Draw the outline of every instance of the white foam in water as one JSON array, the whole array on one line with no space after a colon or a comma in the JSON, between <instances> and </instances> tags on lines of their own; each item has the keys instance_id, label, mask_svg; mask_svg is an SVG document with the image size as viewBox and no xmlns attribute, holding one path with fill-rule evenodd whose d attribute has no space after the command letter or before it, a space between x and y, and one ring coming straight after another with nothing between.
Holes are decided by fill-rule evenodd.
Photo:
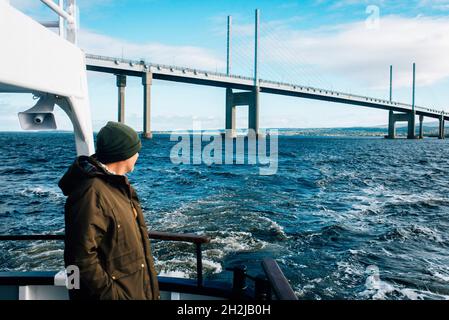
<instances>
[{"instance_id":1,"label":"white foam in water","mask_svg":"<svg viewBox=\"0 0 449 320\"><path fill-rule=\"evenodd\" d=\"M308 282L308 284L301 286L303 287L297 286L296 285L293 289L295 294L298 298L302 298L308 294L312 294L314 299L319 300L323 299L316 293L315 294L316 284L322 282L323 279L319 278L315 279L313 279ZM329 288L328 288L328 289L332 290Z\"/></svg>"},{"instance_id":2,"label":"white foam in water","mask_svg":"<svg viewBox=\"0 0 449 320\"><path fill-rule=\"evenodd\" d=\"M276 222L266 217L261 216L259 219L263 220L269 223L271 228L277 231L276 232L276 233L281 236L285 239L288 239L288 237L285 232L283 227L281 226Z\"/></svg>"},{"instance_id":3,"label":"white foam in water","mask_svg":"<svg viewBox=\"0 0 449 320\"><path fill-rule=\"evenodd\" d=\"M222 266L220 263L212 261L212 260L207 259L203 259L202 262L203 262L203 266L205 269L209 269L213 270L213 273L219 273L223 271Z\"/></svg>"},{"instance_id":4,"label":"white foam in water","mask_svg":"<svg viewBox=\"0 0 449 320\"><path fill-rule=\"evenodd\" d=\"M444 242L441 236L434 230L428 227L416 224L412 226L412 228L415 233L420 233L425 235L433 240L437 242Z\"/></svg>"},{"instance_id":5,"label":"white foam in water","mask_svg":"<svg viewBox=\"0 0 449 320\"><path fill-rule=\"evenodd\" d=\"M435 272L433 275L437 278L444 281L445 282L449 282L449 275L445 275L438 272Z\"/></svg>"},{"instance_id":6,"label":"white foam in water","mask_svg":"<svg viewBox=\"0 0 449 320\"><path fill-rule=\"evenodd\" d=\"M371 265L367 267L366 272L368 276L365 282L365 286L366 290L360 294L363 296L369 296L373 299L386 299L386 295L391 292L395 291L395 287L387 282L381 280L380 278L379 267Z\"/></svg>"},{"instance_id":7,"label":"white foam in water","mask_svg":"<svg viewBox=\"0 0 449 320\"><path fill-rule=\"evenodd\" d=\"M223 258L225 254L222 250L215 248L213 249L209 249L203 250L203 255L206 257L217 259L223 259Z\"/></svg>"},{"instance_id":8,"label":"white foam in water","mask_svg":"<svg viewBox=\"0 0 449 320\"><path fill-rule=\"evenodd\" d=\"M158 273L159 276L166 277L184 278L189 278L188 274L182 271L177 271L179 270L174 271L170 271L162 270Z\"/></svg>"},{"instance_id":9,"label":"white foam in water","mask_svg":"<svg viewBox=\"0 0 449 320\"><path fill-rule=\"evenodd\" d=\"M28 187L19 192L23 196L28 196L49 197L60 198L65 196L60 191L56 191L56 189L40 186L36 187Z\"/></svg>"},{"instance_id":10,"label":"white foam in water","mask_svg":"<svg viewBox=\"0 0 449 320\"><path fill-rule=\"evenodd\" d=\"M168 260L160 261L155 261L156 267L160 268L159 275L184 278L189 278L192 276L196 276L196 258L192 257L188 257L187 259L181 259L177 258ZM203 265L203 270L208 272L215 273L220 273L223 269L221 264L219 263L203 257L202 261Z\"/></svg>"},{"instance_id":11,"label":"white foam in water","mask_svg":"<svg viewBox=\"0 0 449 320\"><path fill-rule=\"evenodd\" d=\"M366 272L368 276L365 282L365 291L361 292L360 295L365 298L368 297L377 300L381 300L388 299L391 294L396 294L407 299L413 300L434 299L440 299L449 300L449 295L444 295L438 294L428 291L420 290L409 288L402 288L394 285L385 281L381 280L380 275L379 268L373 265L367 266Z\"/></svg>"},{"instance_id":12,"label":"white foam in water","mask_svg":"<svg viewBox=\"0 0 449 320\"><path fill-rule=\"evenodd\" d=\"M154 224L157 224L163 226L165 230L176 229L183 226L186 226L189 219L186 215L179 210L175 210L175 211L163 213L161 218L154 222Z\"/></svg>"},{"instance_id":13,"label":"white foam in water","mask_svg":"<svg viewBox=\"0 0 449 320\"><path fill-rule=\"evenodd\" d=\"M393 254L384 248L383 247L381 248L382 250L386 255L392 257L390 256L394 256L394 254Z\"/></svg>"},{"instance_id":14,"label":"white foam in water","mask_svg":"<svg viewBox=\"0 0 449 320\"><path fill-rule=\"evenodd\" d=\"M34 259L40 259L55 256L53 257L58 257L58 258L63 256L64 250L62 249L51 249L53 250L48 250L36 253L30 252L29 251L29 256L33 258Z\"/></svg>"},{"instance_id":15,"label":"white foam in water","mask_svg":"<svg viewBox=\"0 0 449 320\"><path fill-rule=\"evenodd\" d=\"M434 265L427 270L432 274L433 278L434 276L437 280L445 282L449 282L449 267L444 265L436 265L430 261L426 260L429 264L433 264Z\"/></svg>"},{"instance_id":16,"label":"white foam in water","mask_svg":"<svg viewBox=\"0 0 449 320\"><path fill-rule=\"evenodd\" d=\"M400 204L413 204L423 202L448 201L448 199L440 197L432 193L425 192L418 194L414 193L406 194L398 194L396 190L390 190L381 185L377 185L372 187L368 187L360 190L360 194L355 195L351 195L348 199L349 202L355 202L352 206L355 211L366 211L370 210L376 212L381 211L386 205L391 204L395 205Z\"/></svg>"},{"instance_id":17,"label":"white foam in water","mask_svg":"<svg viewBox=\"0 0 449 320\"><path fill-rule=\"evenodd\" d=\"M368 187L364 189L360 190L361 195L357 195L350 197L354 200L357 200L361 202L365 202L365 204L355 204L354 207L358 205L362 208L366 208L377 209L381 208L388 204L416 204L414 203L433 201L431 202L439 201L444 202L449 200L439 196L433 193L426 192L418 193L406 193L398 194L397 190L393 190L387 189L382 185L377 185L373 187Z\"/></svg>"},{"instance_id":18,"label":"white foam in water","mask_svg":"<svg viewBox=\"0 0 449 320\"><path fill-rule=\"evenodd\" d=\"M360 250L354 249L349 249L349 253L353 255L365 254L366 252L364 250L358 249Z\"/></svg>"},{"instance_id":19,"label":"white foam in water","mask_svg":"<svg viewBox=\"0 0 449 320\"><path fill-rule=\"evenodd\" d=\"M225 252L245 251L255 249L260 249L266 246L266 242L259 240L254 238L250 232L236 231L218 231L219 237L215 236L211 239L211 243L225 245L221 249Z\"/></svg>"},{"instance_id":20,"label":"white foam in water","mask_svg":"<svg viewBox=\"0 0 449 320\"><path fill-rule=\"evenodd\" d=\"M413 300L435 299L442 300L449 300L449 295L441 295L433 293L429 291L421 291L408 288L403 288L405 289L399 289L398 291L404 296L408 299Z\"/></svg>"},{"instance_id":21,"label":"white foam in water","mask_svg":"<svg viewBox=\"0 0 449 320\"><path fill-rule=\"evenodd\" d=\"M337 261L338 270L350 275L359 275L363 274L363 270L358 267L358 266L347 261L339 261L338 263Z\"/></svg>"}]
</instances>

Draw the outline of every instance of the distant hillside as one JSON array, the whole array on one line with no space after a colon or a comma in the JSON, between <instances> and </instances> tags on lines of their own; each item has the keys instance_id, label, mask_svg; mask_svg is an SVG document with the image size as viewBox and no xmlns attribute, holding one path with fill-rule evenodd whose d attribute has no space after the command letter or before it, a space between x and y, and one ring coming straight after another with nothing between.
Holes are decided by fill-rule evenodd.
<instances>
[{"instance_id":1,"label":"distant hillside","mask_svg":"<svg viewBox=\"0 0 449 320\"><path fill-rule=\"evenodd\" d=\"M382 137L388 134L388 125L378 125L380 126L364 127L327 128L278 128L279 133L283 135L319 136L363 136ZM439 124L437 120L434 122L424 123L423 128L424 136L431 137L437 137ZM407 124L403 122L397 124L396 131L398 137L405 137L407 134ZM182 133L192 133L192 130L177 130L173 131L153 131L153 134L169 135L173 132ZM62 130L57 130L53 131L43 131L47 133L72 133L72 131ZM202 132L214 133L219 132L224 132L224 130L203 130ZM38 131L27 131L19 130L17 131L1 131L5 133L10 132L20 132L24 133L28 132L32 132L36 133ZM418 134L419 126L419 122L416 123L416 134ZM247 130L237 129L239 133L244 134ZM449 136L449 124L446 130L446 136Z\"/></svg>"},{"instance_id":2,"label":"distant hillside","mask_svg":"<svg viewBox=\"0 0 449 320\"><path fill-rule=\"evenodd\" d=\"M280 133L287 135L321 136L384 136L388 134L388 125L381 125L383 126L363 127L332 128L298 128L278 129ZM423 130L424 136L437 136L439 124L438 122L431 122L423 124ZM398 123L396 126L396 133L398 137L407 135L407 123ZM419 123L416 124L416 132L418 135Z\"/></svg>"},{"instance_id":3,"label":"distant hillside","mask_svg":"<svg viewBox=\"0 0 449 320\"><path fill-rule=\"evenodd\" d=\"M388 134L388 129L386 125L380 125L382 126L364 127L329 128L278 128L279 133L283 135L319 136L362 136L383 137ZM424 136L435 137L438 135L438 122L430 122L423 125ZM398 137L405 137L407 134L407 123L398 123L396 127L396 132ZM170 131L156 131L155 134L170 134ZM202 130L205 132L224 132L224 130ZM192 130L181 130L175 132L192 132ZM239 129L237 131L242 134L247 130ZM419 127L417 122L416 130L416 134L418 134ZM449 125L448 127L448 135L449 133Z\"/></svg>"}]
</instances>

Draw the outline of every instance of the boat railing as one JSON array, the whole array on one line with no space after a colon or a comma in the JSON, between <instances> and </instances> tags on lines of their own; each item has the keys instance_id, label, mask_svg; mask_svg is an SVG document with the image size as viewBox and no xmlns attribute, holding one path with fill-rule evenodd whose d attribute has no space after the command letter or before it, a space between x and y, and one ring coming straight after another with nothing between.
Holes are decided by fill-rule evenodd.
<instances>
[{"instance_id":1,"label":"boat railing","mask_svg":"<svg viewBox=\"0 0 449 320\"><path fill-rule=\"evenodd\" d=\"M180 234L176 233L165 232L155 231L149 231L148 235L150 239L168 241L172 241L187 242L195 244L196 258L197 280L197 286L199 287L203 285L203 276L202 253L202 244L209 243L211 238L207 236L187 233ZM47 241L58 240L60 241L65 239L65 234L32 234L30 235L0 235L0 241Z\"/></svg>"},{"instance_id":2,"label":"boat railing","mask_svg":"<svg viewBox=\"0 0 449 320\"><path fill-rule=\"evenodd\" d=\"M241 299L272 300L273 297L278 300L298 300L288 281L277 263L274 259L268 258L263 259L262 266L264 273L254 276L247 274L247 268L244 264L225 269L233 272L233 282L229 292L225 287L216 287L210 283L204 285L203 280L202 251L202 245L210 242L210 237L203 235L199 235L187 233L175 233L155 231L148 231L149 238L154 240L186 242L195 244L196 256L197 277L196 282L192 279L176 279L168 278L160 279L160 285L168 290L196 293L200 292L206 294L217 296L226 297L237 300ZM29 235L0 235L0 241L61 241L65 239L64 234L33 234ZM51 273L42 273L36 272L23 279L33 278L33 281L41 282L44 277L51 278ZM0 273L0 280L7 281L7 278L16 279L21 279L20 275L16 273ZM247 285L247 279L252 280L254 284L254 289L250 291Z\"/></svg>"},{"instance_id":3,"label":"boat railing","mask_svg":"<svg viewBox=\"0 0 449 320\"><path fill-rule=\"evenodd\" d=\"M275 300L296 300L298 299L278 264L273 258L264 258L262 261L262 268L264 272L254 276L247 273L247 267L244 265L238 265L231 268L226 268L227 271L232 271L233 273L232 298L236 299L240 299L245 296L245 293L248 287L247 284L247 279L253 281L254 285L254 298L257 300L272 300L274 295Z\"/></svg>"},{"instance_id":4,"label":"boat railing","mask_svg":"<svg viewBox=\"0 0 449 320\"><path fill-rule=\"evenodd\" d=\"M262 262L262 266L267 277L271 288L272 288L274 294L278 300L297 300L297 297L291 287L287 279L283 273L279 266L275 260L270 258L265 258Z\"/></svg>"}]
</instances>

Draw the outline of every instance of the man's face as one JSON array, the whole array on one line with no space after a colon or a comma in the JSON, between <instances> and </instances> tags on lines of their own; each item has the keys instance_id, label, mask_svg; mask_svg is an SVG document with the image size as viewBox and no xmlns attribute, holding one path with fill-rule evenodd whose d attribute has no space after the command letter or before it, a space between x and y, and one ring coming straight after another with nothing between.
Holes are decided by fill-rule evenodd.
<instances>
[{"instance_id":1,"label":"man's face","mask_svg":"<svg viewBox=\"0 0 449 320\"><path fill-rule=\"evenodd\" d=\"M135 164L139 156L139 153L136 153L135 155L125 161L127 161L128 172L132 172L134 169Z\"/></svg>"}]
</instances>

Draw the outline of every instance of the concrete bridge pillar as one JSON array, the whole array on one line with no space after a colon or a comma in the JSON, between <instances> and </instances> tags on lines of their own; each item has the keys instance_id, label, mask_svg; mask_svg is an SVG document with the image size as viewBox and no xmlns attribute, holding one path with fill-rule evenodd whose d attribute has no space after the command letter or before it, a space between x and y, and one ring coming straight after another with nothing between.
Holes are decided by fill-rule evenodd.
<instances>
[{"instance_id":1,"label":"concrete bridge pillar","mask_svg":"<svg viewBox=\"0 0 449 320\"><path fill-rule=\"evenodd\" d=\"M126 76L124 75L116 75L116 84L118 88L118 122L123 123L125 123L125 96L126 80Z\"/></svg>"},{"instance_id":2,"label":"concrete bridge pillar","mask_svg":"<svg viewBox=\"0 0 449 320\"><path fill-rule=\"evenodd\" d=\"M419 117L419 139L423 139L423 121L424 117L425 116L421 115Z\"/></svg>"},{"instance_id":3,"label":"concrete bridge pillar","mask_svg":"<svg viewBox=\"0 0 449 320\"><path fill-rule=\"evenodd\" d=\"M142 75L143 95L143 130L142 137L148 139L152 139L151 124L151 88L153 76L151 72L147 72Z\"/></svg>"},{"instance_id":4,"label":"concrete bridge pillar","mask_svg":"<svg viewBox=\"0 0 449 320\"><path fill-rule=\"evenodd\" d=\"M396 135L395 119L394 114L392 110L390 110L389 113L389 119L388 130L388 134L387 138L390 139L395 139Z\"/></svg>"},{"instance_id":5,"label":"concrete bridge pillar","mask_svg":"<svg viewBox=\"0 0 449 320\"><path fill-rule=\"evenodd\" d=\"M236 135L235 128L236 130L236 113L235 106L233 100L233 92L231 88L226 88L226 115L225 124L226 134L230 136L231 137L235 137Z\"/></svg>"},{"instance_id":6,"label":"concrete bridge pillar","mask_svg":"<svg viewBox=\"0 0 449 320\"><path fill-rule=\"evenodd\" d=\"M409 119L408 120L408 130L407 139L416 139L415 130L415 118L416 114L414 111L408 114Z\"/></svg>"},{"instance_id":7,"label":"concrete bridge pillar","mask_svg":"<svg viewBox=\"0 0 449 320\"><path fill-rule=\"evenodd\" d=\"M237 92L233 93L233 89L229 88L226 89L226 134L231 137L236 137L236 106L248 106L248 129L253 129L257 134L259 130L259 94L260 90L257 86L253 91Z\"/></svg>"},{"instance_id":8,"label":"concrete bridge pillar","mask_svg":"<svg viewBox=\"0 0 449 320\"><path fill-rule=\"evenodd\" d=\"M259 87L255 87L253 91L251 102L253 102L249 104L248 113L249 111L248 118L248 129L253 129L256 134L259 132L259 95L260 89Z\"/></svg>"},{"instance_id":9,"label":"concrete bridge pillar","mask_svg":"<svg viewBox=\"0 0 449 320\"><path fill-rule=\"evenodd\" d=\"M395 139L396 137L396 128L395 126L396 122L408 122L408 131L407 138L410 139L415 139L415 113L413 112L401 113L394 113L391 109L389 112L389 118L388 133L387 138L390 139Z\"/></svg>"},{"instance_id":10,"label":"concrete bridge pillar","mask_svg":"<svg viewBox=\"0 0 449 320\"><path fill-rule=\"evenodd\" d=\"M445 124L444 115L441 115L439 121L439 133L438 138L441 139L445 139L445 130L444 126Z\"/></svg>"}]
</instances>

